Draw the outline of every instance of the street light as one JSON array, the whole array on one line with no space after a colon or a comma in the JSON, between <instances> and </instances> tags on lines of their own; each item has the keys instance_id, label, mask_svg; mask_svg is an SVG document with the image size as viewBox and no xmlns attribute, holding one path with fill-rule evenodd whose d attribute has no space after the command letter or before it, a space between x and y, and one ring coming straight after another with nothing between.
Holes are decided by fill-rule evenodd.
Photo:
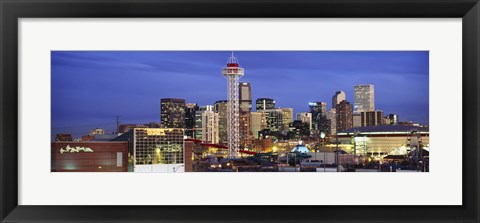
<instances>
[{"instance_id":1,"label":"street light","mask_svg":"<svg viewBox=\"0 0 480 223\"><path fill-rule=\"evenodd\" d=\"M322 132L320 134L321 141L320 148L323 146L324 138L325 138L325 134L326 133ZM326 153L324 150L324 158L323 162L324 168L324 172L326 172Z\"/></svg>"}]
</instances>

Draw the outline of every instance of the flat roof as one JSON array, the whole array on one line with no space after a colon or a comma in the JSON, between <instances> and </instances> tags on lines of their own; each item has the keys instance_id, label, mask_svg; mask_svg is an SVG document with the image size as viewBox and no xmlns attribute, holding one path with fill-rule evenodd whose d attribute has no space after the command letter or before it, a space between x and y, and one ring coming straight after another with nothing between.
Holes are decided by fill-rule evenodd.
<instances>
[{"instance_id":1,"label":"flat roof","mask_svg":"<svg viewBox=\"0 0 480 223\"><path fill-rule=\"evenodd\" d=\"M362 133L407 133L415 130L420 133L429 133L429 128L427 127L414 126L402 125L381 125L377 126L356 127L343 131L339 131L338 134L352 134L357 132Z\"/></svg>"}]
</instances>

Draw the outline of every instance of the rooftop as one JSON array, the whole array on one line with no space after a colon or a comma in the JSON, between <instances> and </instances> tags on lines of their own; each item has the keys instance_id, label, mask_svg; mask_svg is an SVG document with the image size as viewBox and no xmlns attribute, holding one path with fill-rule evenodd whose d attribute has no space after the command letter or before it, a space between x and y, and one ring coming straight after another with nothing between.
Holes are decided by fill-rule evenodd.
<instances>
[{"instance_id":1,"label":"rooftop","mask_svg":"<svg viewBox=\"0 0 480 223\"><path fill-rule=\"evenodd\" d=\"M427 127L412 126L404 125L381 125L379 126L375 126L357 127L351 128L347 130L344 131L340 131L339 134L353 133L358 132L363 133L367 132L372 133L394 133L398 132L399 133L403 133L410 132L415 130L419 132L429 132L429 128Z\"/></svg>"}]
</instances>

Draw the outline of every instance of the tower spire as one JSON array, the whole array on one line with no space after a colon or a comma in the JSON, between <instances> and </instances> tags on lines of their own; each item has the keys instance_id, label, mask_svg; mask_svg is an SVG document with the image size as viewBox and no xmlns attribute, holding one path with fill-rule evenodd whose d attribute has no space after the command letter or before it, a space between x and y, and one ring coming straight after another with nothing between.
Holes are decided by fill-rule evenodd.
<instances>
[{"instance_id":1,"label":"tower spire","mask_svg":"<svg viewBox=\"0 0 480 223\"><path fill-rule=\"evenodd\" d=\"M227 108L227 133L229 153L229 158L234 158L238 157L238 154L240 142L239 103L239 78L244 75L244 69L240 67L237 58L234 57L233 50L231 56L228 60L226 65L222 70L222 75L227 78L227 93L228 97Z\"/></svg>"}]
</instances>

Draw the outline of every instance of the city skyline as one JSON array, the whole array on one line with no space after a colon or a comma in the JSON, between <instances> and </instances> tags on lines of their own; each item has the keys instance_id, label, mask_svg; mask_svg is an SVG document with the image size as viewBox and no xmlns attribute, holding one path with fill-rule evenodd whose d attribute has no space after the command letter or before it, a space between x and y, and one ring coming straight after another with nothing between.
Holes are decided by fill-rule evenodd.
<instances>
[{"instance_id":1,"label":"city skyline","mask_svg":"<svg viewBox=\"0 0 480 223\"><path fill-rule=\"evenodd\" d=\"M215 101L227 99L225 79L220 73L232 51L112 51L108 52L94 51L52 51L52 137L58 133L70 133L76 137L87 133L94 128L104 128L107 132L116 128L115 118L118 115L122 124L139 124L151 122L160 122L160 98L182 98L187 103L196 103L200 106L213 105ZM384 111L385 115L392 113L398 114L401 121L412 121L428 125L428 51L380 52L334 51L236 51L235 55L247 74L239 80L243 82L250 82L253 102L258 98L271 98L275 100L276 107L293 108L295 114L308 111L308 102L325 102L330 109L333 95L338 91L344 91L348 102L354 103L354 85L371 84L375 86L375 108Z\"/></svg>"}]
</instances>

